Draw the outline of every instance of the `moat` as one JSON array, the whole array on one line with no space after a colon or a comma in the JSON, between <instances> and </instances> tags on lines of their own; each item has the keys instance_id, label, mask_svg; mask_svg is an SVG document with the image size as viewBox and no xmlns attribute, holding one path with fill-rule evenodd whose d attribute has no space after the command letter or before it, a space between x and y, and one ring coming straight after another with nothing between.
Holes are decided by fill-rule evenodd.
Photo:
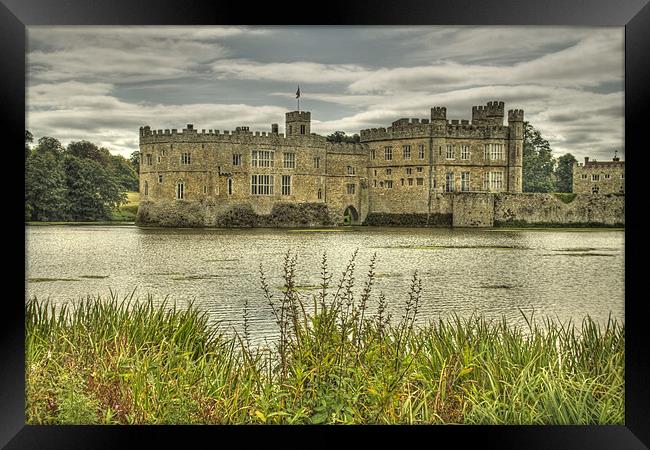
<instances>
[{"instance_id":1,"label":"moat","mask_svg":"<svg viewBox=\"0 0 650 450\"><path fill-rule=\"evenodd\" d=\"M168 299L182 305L193 299L197 307L208 312L212 320L221 322L225 329L242 327L244 304L248 298L250 331L253 339L272 338L277 331L273 316L260 288L259 265L263 264L271 288L280 288L283 256L289 250L298 254L297 278L300 291L310 304L311 294L317 292L322 254L326 251L333 282L337 281L354 250L358 248L355 291L360 293L373 252L377 254L376 277L370 312L374 313L379 292L385 292L391 312L396 319L401 316L413 272L422 277L422 298L420 304L420 322L454 313L465 316L475 311L497 319L503 315L512 323L525 324L521 312L579 323L586 315L605 323L610 316L624 322L624 231L616 229L571 229L519 230L498 228L490 229L431 229L358 227L327 230L291 229L181 229L139 228L135 226L52 226L27 226L26 261L27 295L50 299L54 303L74 301L89 294L108 297L111 290L123 297L135 290L135 298L152 294L156 300Z\"/></svg>"}]
</instances>

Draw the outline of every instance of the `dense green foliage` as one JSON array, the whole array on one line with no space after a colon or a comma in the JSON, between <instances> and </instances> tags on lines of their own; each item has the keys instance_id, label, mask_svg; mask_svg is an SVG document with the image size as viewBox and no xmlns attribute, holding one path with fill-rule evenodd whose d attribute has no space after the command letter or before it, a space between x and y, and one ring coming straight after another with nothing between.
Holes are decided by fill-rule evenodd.
<instances>
[{"instance_id":1,"label":"dense green foliage","mask_svg":"<svg viewBox=\"0 0 650 450\"><path fill-rule=\"evenodd\" d=\"M71 307L55 307L44 300L29 299L26 310L26 418L28 424L99 423L112 424L242 424L246 423L289 424L331 423L366 424L462 423L469 424L624 424L624 327L613 320L603 327L586 318L581 327L545 321L541 327L531 316L524 330L502 321L489 321L480 316L446 319L421 325L417 323L421 286L415 274L404 305L402 319L394 322L388 313L386 299L380 294L375 311L370 311L371 291L375 281L374 257L360 296L354 295L354 256L338 282L332 282L325 256L321 268L322 281L318 291L301 292L295 283L296 258L286 254L284 266L284 285L279 293L272 294L260 267L262 290L278 325L279 337L274 346L254 346L250 340L248 305L244 305L244 333L231 338L209 325L207 315L191 307L180 309L149 300L87 299Z\"/></svg>"},{"instance_id":2,"label":"dense green foliage","mask_svg":"<svg viewBox=\"0 0 650 450\"><path fill-rule=\"evenodd\" d=\"M335 131L335 132L327 136L326 139L328 142L339 143L360 143L360 137L357 133L351 136L346 135L346 133L342 131Z\"/></svg>"},{"instance_id":3,"label":"dense green foliage","mask_svg":"<svg viewBox=\"0 0 650 450\"><path fill-rule=\"evenodd\" d=\"M116 209L126 201L126 191L138 191L137 174L130 162L121 156L111 154L107 149L98 147L89 141L71 142L65 149L58 140L50 137L42 137L33 149L29 145L33 140L33 136L26 129L25 136L25 221L85 221L108 220Z\"/></svg>"},{"instance_id":4,"label":"dense green foliage","mask_svg":"<svg viewBox=\"0 0 650 450\"><path fill-rule=\"evenodd\" d=\"M554 161L549 142L541 136L541 133L537 130L528 122L524 122L523 174L523 192L552 192L554 188L553 172L554 166Z\"/></svg>"},{"instance_id":5,"label":"dense green foliage","mask_svg":"<svg viewBox=\"0 0 650 450\"><path fill-rule=\"evenodd\" d=\"M556 185L555 190L556 192L565 193L571 193L573 189L573 167L577 160L570 152L557 158L557 164L555 172Z\"/></svg>"}]
</instances>

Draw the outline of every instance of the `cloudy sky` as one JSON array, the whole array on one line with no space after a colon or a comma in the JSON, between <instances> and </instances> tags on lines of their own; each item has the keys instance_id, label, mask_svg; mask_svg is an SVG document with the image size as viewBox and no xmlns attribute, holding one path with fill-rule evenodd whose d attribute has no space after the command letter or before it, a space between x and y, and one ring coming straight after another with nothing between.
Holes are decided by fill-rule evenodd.
<instances>
[{"instance_id":1,"label":"cloudy sky","mask_svg":"<svg viewBox=\"0 0 650 450\"><path fill-rule=\"evenodd\" d=\"M615 149L624 153L624 28L506 27L224 27L57 27L28 26L27 79L27 127L36 137L51 136L65 143L86 139L124 156L138 149L138 128L149 124L153 129L184 128L189 122L199 129L231 130L245 124L253 130L268 131L271 123L279 123L283 132L284 112L296 109L295 90L301 85L301 109L312 111L312 132L327 134L339 129L353 135L363 128L385 126L402 117L429 118L431 106L447 106L448 119L471 119L471 107L495 100L505 101L506 109L524 109L526 118L549 140L556 156L569 152L578 158L610 159Z\"/></svg>"}]
</instances>

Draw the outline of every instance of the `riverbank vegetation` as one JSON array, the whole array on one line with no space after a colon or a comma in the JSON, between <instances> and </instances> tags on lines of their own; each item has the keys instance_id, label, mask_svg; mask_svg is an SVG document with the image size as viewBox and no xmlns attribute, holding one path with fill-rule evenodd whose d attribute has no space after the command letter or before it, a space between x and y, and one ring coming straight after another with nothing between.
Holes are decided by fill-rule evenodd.
<instances>
[{"instance_id":1,"label":"riverbank vegetation","mask_svg":"<svg viewBox=\"0 0 650 450\"><path fill-rule=\"evenodd\" d=\"M26 415L28 424L98 423L103 424L445 424L624 424L624 326L613 320L602 326L587 318L579 325L529 319L525 328L479 316L453 317L422 324L418 319L422 286L416 273L400 308L400 317L390 316L387 297L372 294L376 278L374 257L358 291L355 287L355 253L340 278L334 280L323 255L318 286L305 292L296 284L297 257L286 253L281 286L277 291L271 289L264 268L260 267L261 292L278 326L277 342L259 346L252 342L249 304L243 306L243 331L229 334L208 321L208 316L191 305L180 308L165 302L129 298L87 299L67 308L34 298L26 304Z\"/></svg>"}]
</instances>

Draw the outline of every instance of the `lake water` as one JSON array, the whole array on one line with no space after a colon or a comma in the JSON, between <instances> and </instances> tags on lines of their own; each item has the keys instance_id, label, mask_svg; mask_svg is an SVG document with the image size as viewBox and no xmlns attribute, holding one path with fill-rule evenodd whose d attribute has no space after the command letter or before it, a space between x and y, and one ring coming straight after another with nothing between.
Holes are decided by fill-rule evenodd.
<instances>
[{"instance_id":1,"label":"lake water","mask_svg":"<svg viewBox=\"0 0 650 450\"><path fill-rule=\"evenodd\" d=\"M520 310L565 321L581 322L586 315L605 323L610 316L624 322L624 234L622 230L591 229L585 230L421 229L358 227L326 231L274 229L156 229L131 226L28 226L26 230L27 295L47 298L56 303L75 301L88 295L109 297L109 289L123 297L135 290L135 296L143 298L150 293L159 301L166 296L181 305L193 299L196 306L208 312L211 320L221 322L226 329L241 329L245 299L249 303L251 333L254 340L273 337L278 332L273 316L260 287L258 266L263 265L271 288L281 288L283 255L290 250L298 255L297 282L306 298L316 292L322 255L326 251L333 280L338 280L354 250L358 248L355 291L361 292L371 256L377 253L376 278L370 310L374 314L378 292L384 292L394 318L402 315L412 275L416 270L422 281L419 322L453 314L468 315L476 311L494 319L505 315L511 323L524 324Z\"/></svg>"}]
</instances>

